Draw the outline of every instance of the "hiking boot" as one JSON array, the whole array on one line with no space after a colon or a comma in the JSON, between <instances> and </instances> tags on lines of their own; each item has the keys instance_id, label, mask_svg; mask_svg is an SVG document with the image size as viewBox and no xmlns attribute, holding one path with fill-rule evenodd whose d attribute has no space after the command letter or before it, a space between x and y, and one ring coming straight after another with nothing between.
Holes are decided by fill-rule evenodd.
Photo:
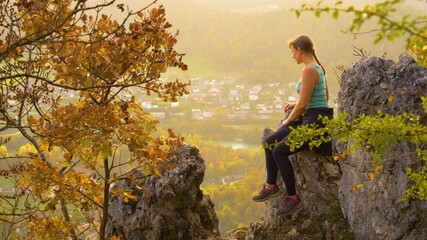
<instances>
[{"instance_id":1,"label":"hiking boot","mask_svg":"<svg viewBox=\"0 0 427 240\"><path fill-rule=\"evenodd\" d=\"M295 210L302 206L301 201L301 199L299 195L296 196L298 197L294 199L289 197L286 197L280 208L277 210L276 215L279 216L284 215L288 215L292 213Z\"/></svg>"},{"instance_id":2,"label":"hiking boot","mask_svg":"<svg viewBox=\"0 0 427 240\"><path fill-rule=\"evenodd\" d=\"M266 183L265 185L264 183L263 188L259 193L258 195L253 197L252 200L256 202L261 202L273 197L279 196L280 195L280 191L277 185L273 185L275 186L271 189L269 189L266 187Z\"/></svg>"}]
</instances>

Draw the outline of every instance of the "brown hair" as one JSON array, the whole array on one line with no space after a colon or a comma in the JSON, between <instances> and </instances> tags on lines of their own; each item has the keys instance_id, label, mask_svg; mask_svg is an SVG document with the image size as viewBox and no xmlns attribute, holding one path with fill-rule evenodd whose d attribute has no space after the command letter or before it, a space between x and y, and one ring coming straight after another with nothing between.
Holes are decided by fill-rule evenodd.
<instances>
[{"instance_id":1,"label":"brown hair","mask_svg":"<svg viewBox=\"0 0 427 240\"><path fill-rule=\"evenodd\" d=\"M322 65L318 59L315 53L313 41L307 36L305 35L298 35L297 37L292 40L289 40L288 42L288 46L289 48L293 47L296 49L300 49L304 52L313 54L314 57L318 64L322 67L324 74L326 74L325 68Z\"/></svg>"}]
</instances>

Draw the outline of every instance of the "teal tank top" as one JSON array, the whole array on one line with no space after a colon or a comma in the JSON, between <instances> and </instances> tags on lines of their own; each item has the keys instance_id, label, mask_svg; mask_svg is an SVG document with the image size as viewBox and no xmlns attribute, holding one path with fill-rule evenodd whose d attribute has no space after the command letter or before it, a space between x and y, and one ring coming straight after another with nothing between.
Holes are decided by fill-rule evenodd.
<instances>
[{"instance_id":1,"label":"teal tank top","mask_svg":"<svg viewBox=\"0 0 427 240\"><path fill-rule=\"evenodd\" d=\"M309 102L307 106L307 108L328 108L329 106L327 101L326 90L326 78L324 74L323 69L319 66L315 64L309 64L312 66L316 69L319 75L319 79L316 84L314 88ZM300 79L296 85L296 92L300 95L301 81Z\"/></svg>"}]
</instances>

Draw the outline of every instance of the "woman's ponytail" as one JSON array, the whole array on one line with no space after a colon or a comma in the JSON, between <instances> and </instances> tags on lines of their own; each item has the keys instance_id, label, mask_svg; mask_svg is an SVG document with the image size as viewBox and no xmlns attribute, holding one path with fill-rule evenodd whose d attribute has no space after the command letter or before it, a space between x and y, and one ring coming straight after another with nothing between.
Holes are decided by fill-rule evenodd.
<instances>
[{"instance_id":1,"label":"woman's ponytail","mask_svg":"<svg viewBox=\"0 0 427 240\"><path fill-rule=\"evenodd\" d=\"M325 69L318 59L315 53L315 51L313 48L312 53L313 55L318 64L320 65L324 73L325 76L326 74L326 73Z\"/></svg>"}]
</instances>

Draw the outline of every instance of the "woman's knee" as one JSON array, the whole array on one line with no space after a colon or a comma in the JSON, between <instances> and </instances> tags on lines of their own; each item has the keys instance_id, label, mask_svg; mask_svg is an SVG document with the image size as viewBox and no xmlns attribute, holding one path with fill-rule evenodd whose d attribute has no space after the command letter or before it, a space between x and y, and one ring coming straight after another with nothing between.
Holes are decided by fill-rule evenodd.
<instances>
[{"instance_id":1,"label":"woman's knee","mask_svg":"<svg viewBox=\"0 0 427 240\"><path fill-rule=\"evenodd\" d=\"M285 142L278 142L280 143L276 144L272 151L273 156L276 162L283 158L287 158L288 156L292 154L289 148L286 144Z\"/></svg>"},{"instance_id":2,"label":"woman's knee","mask_svg":"<svg viewBox=\"0 0 427 240\"><path fill-rule=\"evenodd\" d=\"M270 135L271 136L266 137L263 143L266 145L273 146L273 147L279 143L281 141L288 135L290 131L288 128L284 127L280 128L275 132Z\"/></svg>"},{"instance_id":3,"label":"woman's knee","mask_svg":"<svg viewBox=\"0 0 427 240\"><path fill-rule=\"evenodd\" d=\"M281 139L280 139L276 136L273 134L271 135L264 140L263 144L264 148L266 148L270 150L273 150L274 148L278 143Z\"/></svg>"}]
</instances>

